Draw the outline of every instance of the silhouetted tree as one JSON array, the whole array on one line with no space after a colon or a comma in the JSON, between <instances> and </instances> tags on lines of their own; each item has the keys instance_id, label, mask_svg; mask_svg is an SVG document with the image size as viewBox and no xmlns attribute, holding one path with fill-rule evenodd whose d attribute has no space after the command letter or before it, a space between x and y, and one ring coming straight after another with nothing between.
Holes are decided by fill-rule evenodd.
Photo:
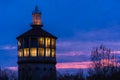
<instances>
[{"instance_id":1,"label":"silhouetted tree","mask_svg":"<svg viewBox=\"0 0 120 80\"><path fill-rule=\"evenodd\" d=\"M9 80L9 76L7 70L2 70L0 67L0 80Z\"/></svg>"},{"instance_id":2,"label":"silhouetted tree","mask_svg":"<svg viewBox=\"0 0 120 80\"><path fill-rule=\"evenodd\" d=\"M118 68L116 58L114 54L110 52L112 51L111 50L102 45L99 47L94 48L91 52L91 60L92 62L90 66L91 68L88 69L89 79L90 80L111 80L109 78L118 71Z\"/></svg>"},{"instance_id":3,"label":"silhouetted tree","mask_svg":"<svg viewBox=\"0 0 120 80\"><path fill-rule=\"evenodd\" d=\"M77 75L74 75L74 80L85 80L84 74L82 69L78 69L80 70L75 74Z\"/></svg>"},{"instance_id":4,"label":"silhouetted tree","mask_svg":"<svg viewBox=\"0 0 120 80\"><path fill-rule=\"evenodd\" d=\"M1 69L0 67L0 80L17 80L17 77L15 72L11 70L5 69Z\"/></svg>"},{"instance_id":5,"label":"silhouetted tree","mask_svg":"<svg viewBox=\"0 0 120 80\"><path fill-rule=\"evenodd\" d=\"M57 80L85 80L84 76L83 71L81 68L76 74L71 74L67 73L63 75L59 73L58 72L59 75Z\"/></svg>"}]
</instances>

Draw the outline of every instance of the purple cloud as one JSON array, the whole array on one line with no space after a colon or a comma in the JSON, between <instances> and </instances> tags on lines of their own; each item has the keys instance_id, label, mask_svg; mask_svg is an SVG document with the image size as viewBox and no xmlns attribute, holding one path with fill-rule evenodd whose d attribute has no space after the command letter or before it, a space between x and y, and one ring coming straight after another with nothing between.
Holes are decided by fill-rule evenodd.
<instances>
[{"instance_id":1,"label":"purple cloud","mask_svg":"<svg viewBox=\"0 0 120 80\"><path fill-rule=\"evenodd\" d=\"M4 46L0 46L0 50L16 50L18 48L15 46L10 45L6 45Z\"/></svg>"}]
</instances>

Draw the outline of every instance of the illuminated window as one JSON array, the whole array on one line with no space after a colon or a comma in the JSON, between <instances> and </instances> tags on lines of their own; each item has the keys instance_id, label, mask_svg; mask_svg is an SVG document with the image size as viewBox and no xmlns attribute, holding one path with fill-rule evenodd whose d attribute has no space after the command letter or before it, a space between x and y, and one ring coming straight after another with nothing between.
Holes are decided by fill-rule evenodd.
<instances>
[{"instance_id":1,"label":"illuminated window","mask_svg":"<svg viewBox=\"0 0 120 80\"><path fill-rule=\"evenodd\" d=\"M46 47L49 47L50 45L50 38L46 38Z\"/></svg>"},{"instance_id":2,"label":"illuminated window","mask_svg":"<svg viewBox=\"0 0 120 80\"><path fill-rule=\"evenodd\" d=\"M38 48L38 56L44 56L44 48Z\"/></svg>"},{"instance_id":3,"label":"illuminated window","mask_svg":"<svg viewBox=\"0 0 120 80\"><path fill-rule=\"evenodd\" d=\"M55 49L52 49L52 57L55 57Z\"/></svg>"},{"instance_id":4,"label":"illuminated window","mask_svg":"<svg viewBox=\"0 0 120 80\"><path fill-rule=\"evenodd\" d=\"M37 49L35 48L30 48L30 52L31 56L37 56Z\"/></svg>"},{"instance_id":5,"label":"illuminated window","mask_svg":"<svg viewBox=\"0 0 120 80\"><path fill-rule=\"evenodd\" d=\"M39 45L42 46L44 45L44 37L40 37L39 40Z\"/></svg>"},{"instance_id":6,"label":"illuminated window","mask_svg":"<svg viewBox=\"0 0 120 80\"><path fill-rule=\"evenodd\" d=\"M29 48L24 48L24 56L29 56Z\"/></svg>"},{"instance_id":7,"label":"illuminated window","mask_svg":"<svg viewBox=\"0 0 120 80\"><path fill-rule=\"evenodd\" d=\"M21 49L19 49L18 54L19 57L22 57L23 55L23 50Z\"/></svg>"},{"instance_id":8,"label":"illuminated window","mask_svg":"<svg viewBox=\"0 0 120 80\"><path fill-rule=\"evenodd\" d=\"M39 25L40 25L40 21L39 17L36 17L36 24Z\"/></svg>"},{"instance_id":9,"label":"illuminated window","mask_svg":"<svg viewBox=\"0 0 120 80\"><path fill-rule=\"evenodd\" d=\"M33 14L33 24L40 25L41 23L41 18L40 14Z\"/></svg>"},{"instance_id":10,"label":"illuminated window","mask_svg":"<svg viewBox=\"0 0 120 80\"><path fill-rule=\"evenodd\" d=\"M53 40L52 38L52 47L55 47L55 43L56 43L54 38Z\"/></svg>"},{"instance_id":11,"label":"illuminated window","mask_svg":"<svg viewBox=\"0 0 120 80\"><path fill-rule=\"evenodd\" d=\"M50 55L50 48L46 48L46 57L49 57Z\"/></svg>"}]
</instances>

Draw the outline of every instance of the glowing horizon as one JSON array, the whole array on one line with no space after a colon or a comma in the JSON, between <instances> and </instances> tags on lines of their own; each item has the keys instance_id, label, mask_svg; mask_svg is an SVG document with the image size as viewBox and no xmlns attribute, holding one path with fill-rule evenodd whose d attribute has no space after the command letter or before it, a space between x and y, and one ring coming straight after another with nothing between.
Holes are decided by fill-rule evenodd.
<instances>
[{"instance_id":1,"label":"glowing horizon","mask_svg":"<svg viewBox=\"0 0 120 80\"><path fill-rule=\"evenodd\" d=\"M89 64L92 62L66 62L62 63L57 63L56 66L57 69L84 69L89 68ZM19 67L16 66L9 66L11 67L7 67L5 68L12 70L16 70L14 71L19 70L17 68Z\"/></svg>"}]
</instances>

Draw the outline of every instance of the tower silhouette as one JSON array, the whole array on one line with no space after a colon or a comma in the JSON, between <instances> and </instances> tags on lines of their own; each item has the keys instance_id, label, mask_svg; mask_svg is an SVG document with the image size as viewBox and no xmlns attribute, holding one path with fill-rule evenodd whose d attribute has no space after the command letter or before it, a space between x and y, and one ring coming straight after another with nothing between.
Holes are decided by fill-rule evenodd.
<instances>
[{"instance_id":1,"label":"tower silhouette","mask_svg":"<svg viewBox=\"0 0 120 80\"><path fill-rule=\"evenodd\" d=\"M42 24L41 15L42 15L40 11L39 10L38 6L37 5L32 13L32 24L30 25L32 28L26 32L21 35L17 37L18 43L18 63L17 61L18 65L18 79L21 80L57 80L56 77L56 66L55 68L56 62L56 41L57 37L46 31L42 29L43 25Z\"/></svg>"}]
</instances>

